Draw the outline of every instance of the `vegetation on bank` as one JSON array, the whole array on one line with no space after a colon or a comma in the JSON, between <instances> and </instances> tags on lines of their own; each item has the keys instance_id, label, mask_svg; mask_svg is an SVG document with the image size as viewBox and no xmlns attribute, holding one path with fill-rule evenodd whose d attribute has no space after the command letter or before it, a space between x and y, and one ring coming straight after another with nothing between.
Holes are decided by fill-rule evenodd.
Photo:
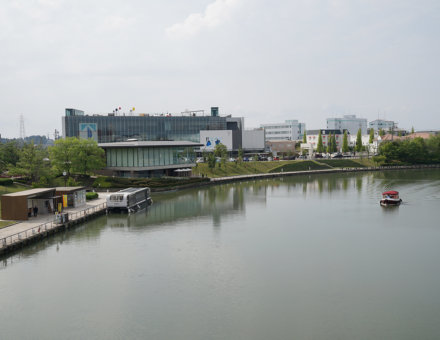
<instances>
[{"instance_id":1,"label":"vegetation on bank","mask_svg":"<svg viewBox=\"0 0 440 340\"><path fill-rule=\"evenodd\" d=\"M330 166L326 164L322 164L311 160L304 160L302 161L293 161L281 162L278 167L275 168L270 170L269 173L286 172L295 171L299 171L318 170L331 169L331 167Z\"/></svg>"},{"instance_id":2,"label":"vegetation on bank","mask_svg":"<svg viewBox=\"0 0 440 340\"><path fill-rule=\"evenodd\" d=\"M98 189L122 188L133 187L149 187L153 190L162 189L166 188L171 189L202 183L209 181L209 178L196 178L192 177L184 178L167 177L159 178L129 178L117 177L99 176L94 182L92 186Z\"/></svg>"},{"instance_id":3,"label":"vegetation on bank","mask_svg":"<svg viewBox=\"0 0 440 340\"><path fill-rule=\"evenodd\" d=\"M419 138L400 140L396 140L383 143L379 146L379 155L372 158L377 162L384 165L400 165L423 164L436 164L440 163L440 135L432 136L428 139Z\"/></svg>"}]
</instances>

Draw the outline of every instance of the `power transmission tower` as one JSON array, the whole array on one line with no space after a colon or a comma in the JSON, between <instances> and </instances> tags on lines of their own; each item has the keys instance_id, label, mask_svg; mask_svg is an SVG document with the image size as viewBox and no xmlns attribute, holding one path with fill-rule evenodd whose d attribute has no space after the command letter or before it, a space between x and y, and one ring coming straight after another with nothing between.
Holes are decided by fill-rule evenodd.
<instances>
[{"instance_id":1,"label":"power transmission tower","mask_svg":"<svg viewBox=\"0 0 440 340\"><path fill-rule=\"evenodd\" d=\"M25 131L24 118L22 114L20 116L20 139L24 140L25 136Z\"/></svg>"}]
</instances>

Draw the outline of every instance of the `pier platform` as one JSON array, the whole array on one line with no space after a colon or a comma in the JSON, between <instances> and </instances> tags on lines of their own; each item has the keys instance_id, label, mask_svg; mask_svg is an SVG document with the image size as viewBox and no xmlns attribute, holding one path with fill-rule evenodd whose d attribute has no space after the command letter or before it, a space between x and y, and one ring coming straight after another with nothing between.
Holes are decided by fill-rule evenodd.
<instances>
[{"instance_id":1,"label":"pier platform","mask_svg":"<svg viewBox=\"0 0 440 340\"><path fill-rule=\"evenodd\" d=\"M43 214L37 217L33 217L26 221L18 222L9 226L0 229L0 255L9 252L29 243L43 238L60 230L64 230L70 226L81 222L93 216L106 213L106 198L109 193L99 193L99 198L88 202L84 205L74 208L67 208L63 210L64 220L61 214L56 219L56 215L48 214Z\"/></svg>"}]
</instances>

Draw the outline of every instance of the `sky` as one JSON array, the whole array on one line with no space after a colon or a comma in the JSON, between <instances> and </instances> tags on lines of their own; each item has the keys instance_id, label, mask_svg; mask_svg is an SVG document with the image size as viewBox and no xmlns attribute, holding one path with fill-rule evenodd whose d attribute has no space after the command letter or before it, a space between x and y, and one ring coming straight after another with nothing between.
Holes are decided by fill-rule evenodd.
<instances>
[{"instance_id":1,"label":"sky","mask_svg":"<svg viewBox=\"0 0 440 340\"><path fill-rule=\"evenodd\" d=\"M218 106L221 114L245 117L245 128L253 128L265 123L275 123L290 119L296 119L306 124L307 129L326 128L326 118L352 114L370 121L378 118L397 121L400 128L423 130L440 129L438 97L440 93L440 1L434 0L184 0L0 0L0 135L11 139L20 135L20 114L24 117L25 135L43 134L53 138L55 128L60 131L65 108L83 109L87 114L107 113L120 106L125 113L134 106L136 113L172 112L179 113L185 110L208 110L212 106Z\"/></svg>"}]
</instances>

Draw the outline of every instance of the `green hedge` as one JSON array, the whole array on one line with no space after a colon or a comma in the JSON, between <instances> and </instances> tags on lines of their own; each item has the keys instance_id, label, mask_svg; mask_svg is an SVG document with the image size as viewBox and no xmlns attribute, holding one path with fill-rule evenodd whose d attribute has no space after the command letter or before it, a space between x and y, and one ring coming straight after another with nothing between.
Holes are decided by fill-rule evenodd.
<instances>
[{"instance_id":1,"label":"green hedge","mask_svg":"<svg viewBox=\"0 0 440 340\"><path fill-rule=\"evenodd\" d=\"M93 187L102 189L115 188L140 187L149 187L153 189L156 188L178 187L181 186L209 181L209 178L169 178L171 177L163 178L133 178L111 177L101 176L96 179L93 184Z\"/></svg>"},{"instance_id":2,"label":"green hedge","mask_svg":"<svg viewBox=\"0 0 440 340\"><path fill-rule=\"evenodd\" d=\"M0 178L0 185L4 186L8 186L13 185L13 180L9 178Z\"/></svg>"},{"instance_id":3,"label":"green hedge","mask_svg":"<svg viewBox=\"0 0 440 340\"><path fill-rule=\"evenodd\" d=\"M90 200L97 199L98 197L98 193L94 192L87 192L86 195L86 200Z\"/></svg>"}]
</instances>

